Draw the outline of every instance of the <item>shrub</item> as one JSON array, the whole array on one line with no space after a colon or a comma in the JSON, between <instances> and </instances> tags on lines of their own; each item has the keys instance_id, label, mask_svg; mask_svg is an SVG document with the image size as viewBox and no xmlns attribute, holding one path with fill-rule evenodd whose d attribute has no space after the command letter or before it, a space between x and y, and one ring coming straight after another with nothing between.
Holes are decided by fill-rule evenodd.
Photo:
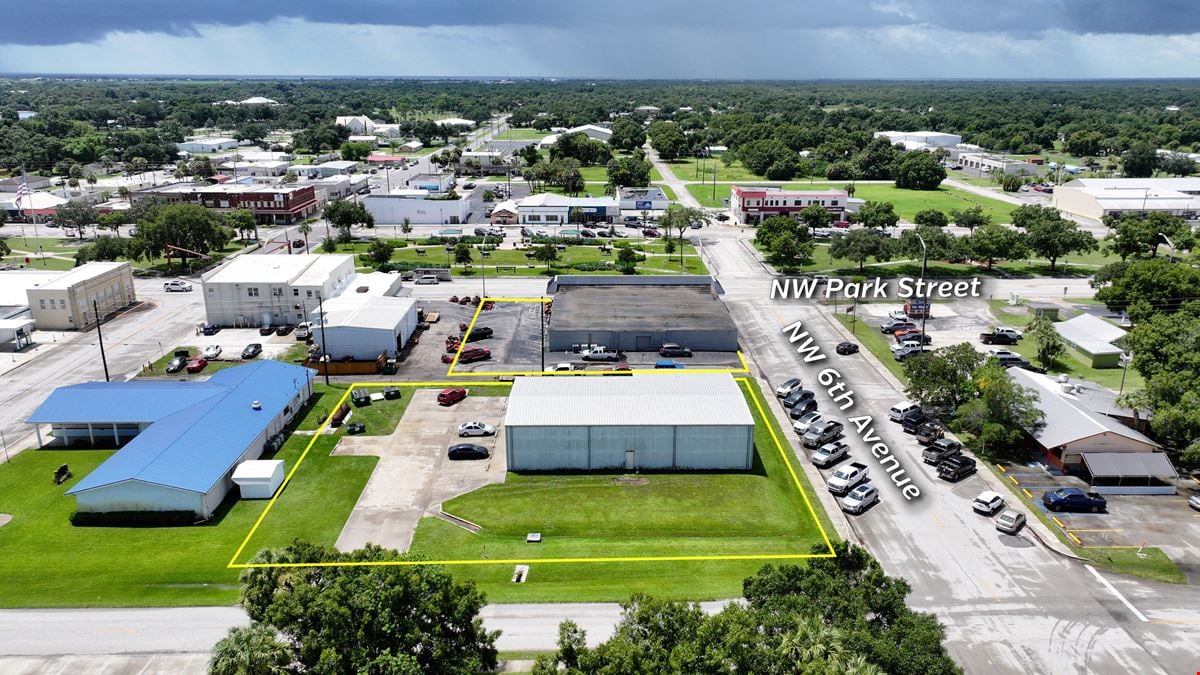
<instances>
[{"instance_id":1,"label":"shrub","mask_svg":"<svg viewBox=\"0 0 1200 675\"><path fill-rule=\"evenodd\" d=\"M573 269L581 271L607 271L614 268L614 263L611 261L583 261L581 262L573 263L570 267Z\"/></svg>"}]
</instances>

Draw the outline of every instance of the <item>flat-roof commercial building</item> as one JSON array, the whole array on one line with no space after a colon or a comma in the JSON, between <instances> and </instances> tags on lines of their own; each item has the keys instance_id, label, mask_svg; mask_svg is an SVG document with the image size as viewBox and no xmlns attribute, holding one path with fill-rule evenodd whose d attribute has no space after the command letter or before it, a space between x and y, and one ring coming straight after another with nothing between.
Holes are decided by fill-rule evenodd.
<instances>
[{"instance_id":1,"label":"flat-roof commercial building","mask_svg":"<svg viewBox=\"0 0 1200 675\"><path fill-rule=\"evenodd\" d=\"M235 149L238 145L238 140L227 137L207 137L193 139L176 144L179 151L191 153L209 153Z\"/></svg>"},{"instance_id":2,"label":"flat-roof commercial building","mask_svg":"<svg viewBox=\"0 0 1200 675\"><path fill-rule=\"evenodd\" d=\"M283 177L289 170L291 165L289 161L283 160L265 160L261 161L229 161L218 165L218 172L224 175L235 177L249 176L260 177Z\"/></svg>"},{"instance_id":3,"label":"flat-roof commercial building","mask_svg":"<svg viewBox=\"0 0 1200 675\"><path fill-rule=\"evenodd\" d=\"M653 377L611 378L517 378L513 385L504 422L508 470L517 471L619 469L625 471L663 469L722 470L750 470L754 459L754 418L739 386L729 374L701 374Z\"/></svg>"},{"instance_id":4,"label":"flat-roof commercial building","mask_svg":"<svg viewBox=\"0 0 1200 675\"><path fill-rule=\"evenodd\" d=\"M341 174L351 174L357 172L361 167L359 162L344 160L334 160L316 164L292 164L290 170L298 175L312 178L333 176Z\"/></svg>"},{"instance_id":5,"label":"flat-roof commercial building","mask_svg":"<svg viewBox=\"0 0 1200 675\"><path fill-rule=\"evenodd\" d=\"M419 189L434 193L443 193L447 192L454 187L455 183L454 175L449 173L443 174L418 174L409 178L406 182L408 187L414 189Z\"/></svg>"},{"instance_id":6,"label":"flat-roof commercial building","mask_svg":"<svg viewBox=\"0 0 1200 675\"><path fill-rule=\"evenodd\" d=\"M727 309L718 296L718 288L710 276L643 276L560 275L551 280L549 291L555 299L547 335L548 348L553 351L566 351L579 344L596 344L623 351L656 351L666 342L678 343L697 351L719 351L732 352L738 350L738 332Z\"/></svg>"},{"instance_id":7,"label":"flat-roof commercial building","mask_svg":"<svg viewBox=\"0 0 1200 675\"><path fill-rule=\"evenodd\" d=\"M107 447L124 446L66 493L74 496L80 512L191 511L200 519L210 518L234 486L232 475L241 461L259 459L269 438L285 429L312 395L313 370L272 360L262 360L216 372L204 382L137 380L122 382L94 382L60 387L26 420L39 426L49 424L58 443Z\"/></svg>"},{"instance_id":8,"label":"flat-roof commercial building","mask_svg":"<svg viewBox=\"0 0 1200 675\"><path fill-rule=\"evenodd\" d=\"M964 168L986 173L997 170L1005 175L1035 175L1038 170L1038 166L1026 160L1018 159L983 153L963 153L956 159Z\"/></svg>"},{"instance_id":9,"label":"flat-roof commercial building","mask_svg":"<svg viewBox=\"0 0 1200 675\"><path fill-rule=\"evenodd\" d=\"M139 190L130 195L134 204L146 199L159 199L169 203L193 203L219 212L247 208L260 224L292 224L303 220L316 212L318 205L314 188L309 185L247 185L238 183L225 185L211 185L207 183L173 183Z\"/></svg>"},{"instance_id":10,"label":"flat-roof commercial building","mask_svg":"<svg viewBox=\"0 0 1200 675\"><path fill-rule=\"evenodd\" d=\"M388 357L396 357L415 331L418 323L416 301L411 298L358 294L349 291L324 303L324 317L317 308L312 311L314 323L324 323L323 330L318 329L314 335L323 343L324 352L334 360L349 357L356 360L372 360L385 353Z\"/></svg>"},{"instance_id":11,"label":"flat-roof commercial building","mask_svg":"<svg viewBox=\"0 0 1200 675\"><path fill-rule=\"evenodd\" d=\"M550 193L541 193L520 199L517 203L519 224L537 227L546 225L559 226L569 223L612 223L619 220L621 207L619 201L613 197L571 197Z\"/></svg>"},{"instance_id":12,"label":"flat-roof commercial building","mask_svg":"<svg viewBox=\"0 0 1200 675\"><path fill-rule=\"evenodd\" d=\"M362 204L373 216L377 225L402 224L406 218L415 224L458 224L466 222L470 209L470 200L465 196L455 199L431 199L428 191L422 189L400 188L387 193L374 193L363 197Z\"/></svg>"},{"instance_id":13,"label":"flat-roof commercial building","mask_svg":"<svg viewBox=\"0 0 1200 675\"><path fill-rule=\"evenodd\" d=\"M96 324L97 320L97 309L101 319L137 301L131 267L128 262L92 262L73 269L39 285L28 289L27 294L31 317L39 330L80 330Z\"/></svg>"},{"instance_id":14,"label":"flat-roof commercial building","mask_svg":"<svg viewBox=\"0 0 1200 675\"><path fill-rule=\"evenodd\" d=\"M1113 343L1127 335L1126 331L1098 317L1085 313L1067 321L1053 323L1054 329L1066 343L1088 357L1092 368L1116 368L1121 366L1120 359L1125 350Z\"/></svg>"},{"instance_id":15,"label":"flat-roof commercial building","mask_svg":"<svg viewBox=\"0 0 1200 675\"><path fill-rule=\"evenodd\" d=\"M670 205L670 201L661 187L653 186L649 187L623 187L619 189L618 197L621 209L625 210L652 211L659 211L664 210Z\"/></svg>"},{"instance_id":16,"label":"flat-roof commercial building","mask_svg":"<svg viewBox=\"0 0 1200 675\"><path fill-rule=\"evenodd\" d=\"M1105 216L1120 216L1126 213L1146 213L1157 211L1191 220L1200 219L1200 178L1184 178L1108 179L1076 179L1057 187L1052 197L1052 205L1065 213L1101 221Z\"/></svg>"},{"instance_id":17,"label":"flat-roof commercial building","mask_svg":"<svg viewBox=\"0 0 1200 675\"><path fill-rule=\"evenodd\" d=\"M611 142L612 132L611 128L601 126L592 124L588 124L561 130L556 133L550 134L544 137L539 143L539 147L546 148L553 146L562 135L577 133L581 133L591 139L601 141L607 143Z\"/></svg>"},{"instance_id":18,"label":"flat-roof commercial building","mask_svg":"<svg viewBox=\"0 0 1200 675\"><path fill-rule=\"evenodd\" d=\"M305 321L321 299L327 301L338 294L355 274L354 258L350 255L326 254L298 254L294 255L246 255L236 256L202 276L201 283L207 322L221 326L293 325Z\"/></svg>"},{"instance_id":19,"label":"flat-roof commercial building","mask_svg":"<svg viewBox=\"0 0 1200 675\"><path fill-rule=\"evenodd\" d=\"M760 223L767 218L781 215L798 219L801 211L814 204L822 206L833 215L836 220L844 220L849 201L848 194L842 190L786 190L771 186L755 187L735 185L731 187L730 207L736 221L745 224Z\"/></svg>"}]
</instances>

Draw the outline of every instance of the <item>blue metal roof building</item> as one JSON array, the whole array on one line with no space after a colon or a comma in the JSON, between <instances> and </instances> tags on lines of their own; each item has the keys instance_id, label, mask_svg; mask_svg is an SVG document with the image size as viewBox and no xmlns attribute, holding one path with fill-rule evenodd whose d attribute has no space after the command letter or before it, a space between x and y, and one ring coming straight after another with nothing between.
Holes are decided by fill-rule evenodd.
<instances>
[{"instance_id":1,"label":"blue metal roof building","mask_svg":"<svg viewBox=\"0 0 1200 675\"><path fill-rule=\"evenodd\" d=\"M259 458L267 438L283 430L312 394L313 370L276 361L264 360L219 371L204 382L140 381L80 384L57 389L27 420L35 424L50 424L56 438L68 444L84 440L93 445L134 438L67 493L75 496L79 511L193 511L201 518L210 518L232 486L231 473L241 461Z\"/></svg>"}]
</instances>

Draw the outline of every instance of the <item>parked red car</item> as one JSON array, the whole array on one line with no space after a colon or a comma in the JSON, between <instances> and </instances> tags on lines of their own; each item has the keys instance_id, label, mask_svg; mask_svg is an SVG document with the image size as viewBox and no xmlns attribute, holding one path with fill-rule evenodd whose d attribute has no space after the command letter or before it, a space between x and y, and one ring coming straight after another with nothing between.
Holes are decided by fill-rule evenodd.
<instances>
[{"instance_id":1,"label":"parked red car","mask_svg":"<svg viewBox=\"0 0 1200 675\"><path fill-rule=\"evenodd\" d=\"M196 358L189 360L186 366L186 371L189 373L200 373L207 365L208 361L203 358Z\"/></svg>"},{"instance_id":2,"label":"parked red car","mask_svg":"<svg viewBox=\"0 0 1200 675\"><path fill-rule=\"evenodd\" d=\"M443 389L437 396L437 403L442 406L449 406L467 397L467 392L464 388L458 387Z\"/></svg>"},{"instance_id":3,"label":"parked red car","mask_svg":"<svg viewBox=\"0 0 1200 675\"><path fill-rule=\"evenodd\" d=\"M839 221L832 222L832 226L836 228L840 228L844 229L850 227L850 221L841 220Z\"/></svg>"}]
</instances>

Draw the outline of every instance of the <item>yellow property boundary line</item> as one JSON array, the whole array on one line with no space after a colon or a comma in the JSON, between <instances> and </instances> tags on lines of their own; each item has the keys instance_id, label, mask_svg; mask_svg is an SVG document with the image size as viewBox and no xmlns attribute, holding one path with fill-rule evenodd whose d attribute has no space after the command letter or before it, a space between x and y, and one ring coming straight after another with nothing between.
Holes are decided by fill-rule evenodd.
<instances>
[{"instance_id":1,"label":"yellow property boundary line","mask_svg":"<svg viewBox=\"0 0 1200 675\"><path fill-rule=\"evenodd\" d=\"M613 371L572 371L544 372L539 370L529 371L485 371L455 372L460 356L466 344L465 338L460 344L445 376L452 377L536 376L582 376L611 375ZM749 374L749 368L741 350L736 352L741 365L741 369L725 368L661 369L635 369L620 372L624 374L680 374L681 370L683 374L721 373L736 374ZM481 299L463 337L469 335L480 315L485 302L539 303L544 304L553 301L547 297L486 297Z\"/></svg>"},{"instance_id":2,"label":"yellow property boundary line","mask_svg":"<svg viewBox=\"0 0 1200 675\"><path fill-rule=\"evenodd\" d=\"M230 569L273 568L389 566L412 566L435 565L452 566L483 565L588 563L722 561L753 560L794 560L836 557L832 543L800 481L799 477L758 396L746 377L734 378L738 383L747 384L746 388L790 474L792 481L800 495L827 548L828 553L780 554L758 554L670 556L569 558L492 559L330 562L300 563L238 563L250 541L287 487L322 433L329 425L333 415L356 387L406 387L413 388L462 386L459 382L371 383L350 384L318 428L278 489L234 553L226 567ZM512 386L504 382L487 384L487 386Z\"/></svg>"}]
</instances>

